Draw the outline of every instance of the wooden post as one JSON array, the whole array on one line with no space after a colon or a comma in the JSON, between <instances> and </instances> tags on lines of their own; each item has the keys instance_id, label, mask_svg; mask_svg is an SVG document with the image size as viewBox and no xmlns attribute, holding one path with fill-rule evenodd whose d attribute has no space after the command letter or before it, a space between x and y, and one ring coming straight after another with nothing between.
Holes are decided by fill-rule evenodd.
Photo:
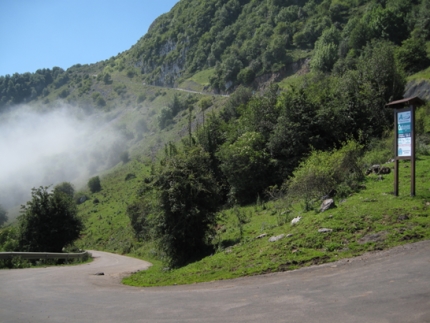
<instances>
[{"instance_id":1,"label":"wooden post","mask_svg":"<svg viewBox=\"0 0 430 323\"><path fill-rule=\"evenodd\" d=\"M411 188L410 195L415 197L416 180L415 182L416 170L416 156L415 158L416 150L415 143L416 139L415 126L415 107L424 104L422 100L416 97L390 102L386 106L394 109L394 122L395 144L395 154L394 187L394 195L399 196L399 160L411 160ZM408 122L409 116L410 118L410 122ZM410 140L410 147L409 144L409 138ZM399 141L401 145L399 146Z\"/></svg>"},{"instance_id":2,"label":"wooden post","mask_svg":"<svg viewBox=\"0 0 430 323\"><path fill-rule=\"evenodd\" d=\"M415 170L416 163L415 150L416 133L415 128L415 108L412 104L410 107L411 113L411 131L412 129L411 136L411 196L415 196L415 182L416 184L415 177L416 177Z\"/></svg>"}]
</instances>

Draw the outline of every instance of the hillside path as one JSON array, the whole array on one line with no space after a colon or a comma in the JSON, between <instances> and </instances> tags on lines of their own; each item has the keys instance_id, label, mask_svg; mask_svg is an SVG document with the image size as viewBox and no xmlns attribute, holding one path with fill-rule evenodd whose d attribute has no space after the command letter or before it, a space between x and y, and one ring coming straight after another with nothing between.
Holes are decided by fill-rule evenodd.
<instances>
[{"instance_id":1,"label":"hillside path","mask_svg":"<svg viewBox=\"0 0 430 323\"><path fill-rule=\"evenodd\" d=\"M0 323L42 322L218 322L364 322L430 322L430 240L379 252L371 253L355 258L293 271L215 282L191 285L154 288L138 288L121 285L120 278L127 273L149 267L149 263L135 259L107 253L94 251L93 255L97 257L92 263L77 266L6 270L0 270ZM104 272L105 276L95 276L96 272Z\"/></svg>"}]
</instances>

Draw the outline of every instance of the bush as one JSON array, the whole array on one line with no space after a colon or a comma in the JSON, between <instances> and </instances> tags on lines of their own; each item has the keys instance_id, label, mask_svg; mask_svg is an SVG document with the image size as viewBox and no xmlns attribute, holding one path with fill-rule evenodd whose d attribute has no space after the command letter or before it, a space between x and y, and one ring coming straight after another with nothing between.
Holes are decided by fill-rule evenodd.
<instances>
[{"instance_id":1,"label":"bush","mask_svg":"<svg viewBox=\"0 0 430 323\"><path fill-rule=\"evenodd\" d=\"M94 193L99 192L101 189L101 185L99 176L97 176L90 178L90 180L88 182L88 186L91 192Z\"/></svg>"},{"instance_id":2,"label":"bush","mask_svg":"<svg viewBox=\"0 0 430 323\"><path fill-rule=\"evenodd\" d=\"M247 132L240 136L232 145L228 142L222 145L217 155L221 162L220 167L227 180L231 187L231 195L240 203L247 203L255 201L259 193L260 195L270 182L271 175L270 155L264 150L264 138L260 133L254 132Z\"/></svg>"},{"instance_id":3,"label":"bush","mask_svg":"<svg viewBox=\"0 0 430 323\"><path fill-rule=\"evenodd\" d=\"M207 97L204 98L202 98L198 103L199 108L200 106L201 111L203 111L210 107L212 105L212 101L211 98Z\"/></svg>"},{"instance_id":4,"label":"bush","mask_svg":"<svg viewBox=\"0 0 430 323\"><path fill-rule=\"evenodd\" d=\"M412 74L417 72L425 68L430 65L430 61L427 56L427 52L426 43L423 39L419 38L410 38L402 42L402 46L397 49L396 54L398 60L407 73Z\"/></svg>"},{"instance_id":5,"label":"bush","mask_svg":"<svg viewBox=\"0 0 430 323\"><path fill-rule=\"evenodd\" d=\"M125 164L130 161L130 159L128 151L125 151L121 153L120 157L121 161Z\"/></svg>"},{"instance_id":6,"label":"bush","mask_svg":"<svg viewBox=\"0 0 430 323\"><path fill-rule=\"evenodd\" d=\"M147 96L143 93L142 93L138 95L137 99L137 103L141 103L141 102L145 101L146 97Z\"/></svg>"},{"instance_id":7,"label":"bush","mask_svg":"<svg viewBox=\"0 0 430 323\"><path fill-rule=\"evenodd\" d=\"M73 199L68 195L58 190L53 190L53 192L48 192L48 187L41 187L37 189L32 189L32 200L28 202L22 209L22 214L19 219L19 250L33 252L61 252L63 247L71 243L78 238L83 227L82 221L77 215L77 208Z\"/></svg>"},{"instance_id":8,"label":"bush","mask_svg":"<svg viewBox=\"0 0 430 323\"><path fill-rule=\"evenodd\" d=\"M302 199L307 207L313 199L319 199L342 184L352 187L355 181L363 180L364 175L358 164L362 146L354 141L349 141L340 150L326 151L312 151L311 155L303 162L299 166L293 173L292 179L287 183L288 187L288 196L294 199ZM342 187L343 192L346 189Z\"/></svg>"},{"instance_id":9,"label":"bush","mask_svg":"<svg viewBox=\"0 0 430 323\"><path fill-rule=\"evenodd\" d=\"M181 154L165 158L164 165L157 175L155 175L153 187L155 188L158 204L154 211L154 216L151 220L155 238L161 251L166 255L166 261L170 267L179 267L207 255L210 248L209 235L213 233L213 229L216 223L216 212L219 206L219 187L210 169L210 156L200 147L191 147Z\"/></svg>"},{"instance_id":10,"label":"bush","mask_svg":"<svg viewBox=\"0 0 430 323\"><path fill-rule=\"evenodd\" d=\"M68 182L63 182L54 187L55 192L56 191L61 192L67 195L72 198L74 197L74 189L72 184Z\"/></svg>"},{"instance_id":11,"label":"bush","mask_svg":"<svg viewBox=\"0 0 430 323\"><path fill-rule=\"evenodd\" d=\"M12 227L3 228L0 232L0 251L9 252L15 251L18 250L18 234L16 228L11 226Z\"/></svg>"}]
</instances>

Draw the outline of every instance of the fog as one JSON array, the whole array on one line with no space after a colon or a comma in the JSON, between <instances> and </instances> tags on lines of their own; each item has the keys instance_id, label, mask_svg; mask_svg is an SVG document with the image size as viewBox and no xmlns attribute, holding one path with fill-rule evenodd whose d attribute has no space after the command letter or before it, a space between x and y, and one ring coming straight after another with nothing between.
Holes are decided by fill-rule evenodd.
<instances>
[{"instance_id":1,"label":"fog","mask_svg":"<svg viewBox=\"0 0 430 323\"><path fill-rule=\"evenodd\" d=\"M36 187L54 185L65 181L72 182L76 189L85 184L90 177L105 169L114 165L119 162L121 153L125 150L125 139L113 125L115 121L106 119L109 115L101 112L90 113L79 108L62 104L50 110L41 111L29 106L14 107L10 112L0 115L0 204L7 208L25 203L31 196L31 188Z\"/></svg>"}]
</instances>

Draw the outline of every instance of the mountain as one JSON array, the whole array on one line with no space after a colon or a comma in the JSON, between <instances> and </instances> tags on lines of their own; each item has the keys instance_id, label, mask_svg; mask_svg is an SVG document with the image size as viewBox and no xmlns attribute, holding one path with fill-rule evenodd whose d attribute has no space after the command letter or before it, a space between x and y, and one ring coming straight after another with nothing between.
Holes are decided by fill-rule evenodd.
<instances>
[{"instance_id":1,"label":"mountain","mask_svg":"<svg viewBox=\"0 0 430 323\"><path fill-rule=\"evenodd\" d=\"M430 8L428 1L409 1L405 0L379 1L348 0L344 1L267 0L181 0L167 13L159 17L153 22L148 31L131 49L109 59L90 66L73 66L67 72L57 68L18 75L0 77L1 105L21 103L43 98L51 91L68 84L68 89L60 91L58 95L63 98L86 93L95 81L109 81L109 75L119 73L148 84L169 87L177 86L194 75L206 71L205 79L206 90L231 92L238 84L258 86L260 82L273 76L277 80L299 70L306 61L314 70L342 72L361 51L365 44L374 39L383 39L393 42L399 49L399 58L409 73L417 72L427 66L425 41L429 39L428 19Z\"/></svg>"},{"instance_id":2,"label":"mountain","mask_svg":"<svg viewBox=\"0 0 430 323\"><path fill-rule=\"evenodd\" d=\"M170 11L155 20L146 34L129 50L92 65L76 65L65 71L59 68L0 77L0 109L5 117L17 109L19 104L27 104L44 115L65 106L73 112L66 117L80 122L91 121L75 146L88 148L78 153L59 151L49 163L48 172L40 177L44 185L66 180L72 174L82 179L78 196L80 214L88 225L79 243L84 247L93 247L125 253L134 252L148 255L169 262L173 267L183 265L213 251L216 243L221 247L242 240L250 206L254 204L263 210L272 208L267 217L277 215L281 227L291 216L313 211L320 198L331 193L340 201L363 190L363 167L386 162L393 157L391 133L393 120L392 112L384 106L390 101L402 98L405 93L428 98L430 27L430 1L290 0L181 0ZM429 105L417 111L418 154L427 155L430 151ZM229 209L230 225L234 222L240 233L240 239L231 237L231 232L220 233L222 221L214 215L225 216L223 209ZM102 191L94 195L85 188L85 180L99 174L102 178ZM29 178L18 173L15 178ZM107 133L115 134L111 142ZM12 192L17 189L7 189L0 192ZM390 210L394 220L397 212Z\"/></svg>"}]
</instances>

